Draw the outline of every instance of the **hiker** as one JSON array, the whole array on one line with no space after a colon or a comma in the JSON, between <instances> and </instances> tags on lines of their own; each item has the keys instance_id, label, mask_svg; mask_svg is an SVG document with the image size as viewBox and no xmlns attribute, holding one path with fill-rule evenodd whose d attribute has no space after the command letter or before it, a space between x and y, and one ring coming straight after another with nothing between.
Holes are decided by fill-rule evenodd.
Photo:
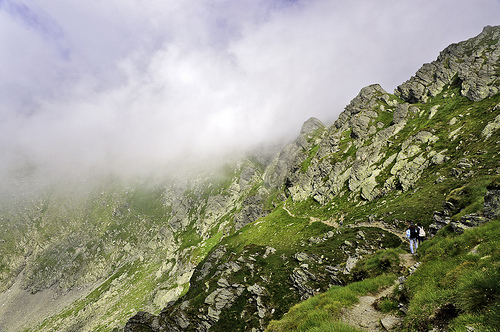
<instances>
[{"instance_id":1,"label":"hiker","mask_svg":"<svg viewBox=\"0 0 500 332\"><path fill-rule=\"evenodd\" d=\"M413 222L411 222L409 227L406 232L406 236L409 240L410 244L410 250L412 254L416 254L416 253L418 246L418 237L419 231L417 227L418 226L415 226Z\"/></svg>"},{"instance_id":2,"label":"hiker","mask_svg":"<svg viewBox=\"0 0 500 332\"><path fill-rule=\"evenodd\" d=\"M425 231L422 225L421 224L417 224L418 232L419 230L418 239L418 245L420 245L423 241L425 239L426 235Z\"/></svg>"}]
</instances>

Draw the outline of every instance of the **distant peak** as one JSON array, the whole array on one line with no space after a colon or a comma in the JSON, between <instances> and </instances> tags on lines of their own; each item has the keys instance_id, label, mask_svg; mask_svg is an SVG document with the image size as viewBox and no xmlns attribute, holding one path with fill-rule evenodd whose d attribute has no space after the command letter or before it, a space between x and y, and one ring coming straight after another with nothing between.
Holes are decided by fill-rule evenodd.
<instances>
[{"instance_id":1,"label":"distant peak","mask_svg":"<svg viewBox=\"0 0 500 332\"><path fill-rule=\"evenodd\" d=\"M320 128L324 128L325 127L323 123L318 119L314 117L311 117L303 124L300 132L302 135L308 134Z\"/></svg>"}]
</instances>

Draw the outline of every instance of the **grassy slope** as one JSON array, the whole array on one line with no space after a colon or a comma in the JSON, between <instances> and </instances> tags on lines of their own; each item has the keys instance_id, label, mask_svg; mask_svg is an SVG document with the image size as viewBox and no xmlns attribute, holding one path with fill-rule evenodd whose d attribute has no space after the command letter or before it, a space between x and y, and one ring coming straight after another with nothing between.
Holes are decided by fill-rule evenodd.
<instances>
[{"instance_id":1,"label":"grassy slope","mask_svg":"<svg viewBox=\"0 0 500 332\"><path fill-rule=\"evenodd\" d=\"M466 331L466 326L474 327L479 331L496 331L500 322L500 285L498 281L500 276L500 220L496 220L478 228L466 231L463 235L447 234L446 229L431 240L424 243L420 249L423 263L416 273L409 277L402 292L395 295L409 299L408 314L405 318L405 327L409 330L424 330L430 325L449 325L451 331Z\"/></svg>"},{"instance_id":2,"label":"grassy slope","mask_svg":"<svg viewBox=\"0 0 500 332\"><path fill-rule=\"evenodd\" d=\"M401 227L406 226L408 221L419 222L426 226L432 223L432 212L442 210L443 201L452 200L458 208L451 220L457 220L465 214L481 212L487 185L498 180L498 157L500 153L497 134L485 140L480 136L484 126L498 115L492 108L500 103L500 94L475 104L464 97L446 97L454 94L459 95L458 87L451 86L428 104L415 105L426 115L434 105L440 105L435 116L431 120L426 116L412 116L394 144L394 150L388 151L387 155L397 152L397 147L411 135L421 130L431 131L440 138L432 148L437 151L445 150L450 159L446 163L427 168L412 190L406 192L394 191L379 199L354 206L348 195L334 199L333 204L319 205L311 199L288 209L299 215L310 215L325 220L339 214L344 215L347 224L367 220L369 215ZM460 236L451 233L445 229L434 239L426 242L421 248L422 266L415 274L409 277L402 292L394 294L394 301L407 301L409 308L405 321L405 331L424 330L433 325L449 325L452 331L465 331L468 325L480 331L494 331L500 322L500 290L498 281L499 271L500 230L498 220L477 229L471 230ZM351 331L349 327L336 328L335 318L337 314L329 312L329 301L324 299L330 291L295 307L280 321L272 321L268 331L285 331L290 324L310 327L298 329L307 331ZM473 166L465 170L459 170L462 174L457 177L453 173L462 157L469 160ZM373 269L369 267L360 268L368 276ZM448 318L445 311L451 307L455 312ZM478 244L478 254L468 253ZM383 174L377 180L384 181L390 174ZM444 181L436 182L439 176L445 176ZM311 316L316 322L310 326ZM450 306L443 309L445 302Z\"/></svg>"},{"instance_id":3,"label":"grassy slope","mask_svg":"<svg viewBox=\"0 0 500 332\"><path fill-rule=\"evenodd\" d=\"M358 303L358 297L370 293L374 293L382 287L390 286L394 283L395 275L385 274L374 278L352 283L344 287L336 286L331 288L326 292L311 298L292 307L291 309L283 319L279 321L272 321L265 330L269 332L300 331L300 332L311 331L318 332L322 331L339 332L357 332L362 331L339 321L342 309Z\"/></svg>"}]
</instances>

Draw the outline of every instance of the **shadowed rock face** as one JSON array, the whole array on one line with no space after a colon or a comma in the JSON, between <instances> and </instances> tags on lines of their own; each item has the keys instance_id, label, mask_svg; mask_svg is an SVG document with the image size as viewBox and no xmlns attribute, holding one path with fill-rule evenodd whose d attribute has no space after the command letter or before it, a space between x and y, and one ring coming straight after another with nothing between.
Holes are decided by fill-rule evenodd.
<instances>
[{"instance_id":1,"label":"shadowed rock face","mask_svg":"<svg viewBox=\"0 0 500 332\"><path fill-rule=\"evenodd\" d=\"M437 96L445 86L451 84L456 80L461 85L461 94L473 101L479 101L494 95L500 91L498 81L500 74L500 45L498 41L500 37L500 30L496 27L489 26L484 28L481 34L476 37L460 43L451 45L444 50L435 61L420 68L415 75L396 89L395 94L410 103L426 102L428 98Z\"/></svg>"}]
</instances>

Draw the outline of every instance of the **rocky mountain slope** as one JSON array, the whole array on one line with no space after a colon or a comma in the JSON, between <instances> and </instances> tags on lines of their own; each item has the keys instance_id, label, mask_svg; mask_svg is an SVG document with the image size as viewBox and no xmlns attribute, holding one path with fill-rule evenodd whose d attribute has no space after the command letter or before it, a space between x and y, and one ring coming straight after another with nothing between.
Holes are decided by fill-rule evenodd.
<instances>
[{"instance_id":1,"label":"rocky mountain slope","mask_svg":"<svg viewBox=\"0 0 500 332\"><path fill-rule=\"evenodd\" d=\"M402 244L398 234L412 220L436 231L450 222L458 232L498 217L498 197L486 200L489 207L493 203L495 212L489 215L483 205L486 186L500 170L498 166L500 110L499 79L500 29L487 27L478 37L446 48L434 63L425 66L391 95L375 84L362 89L330 128L314 118L305 123L297 140L285 148L264 172L262 186L277 191L273 213L248 225L229 237L223 239L196 269L191 279L189 291L177 301L171 303L157 316L142 312L130 319L125 330L180 331L264 330L270 320L279 319L293 304L322 292L335 285L344 285L361 277L352 272L357 262L381 249L394 248ZM440 215L448 216L444 222Z\"/></svg>"},{"instance_id":2,"label":"rocky mountain slope","mask_svg":"<svg viewBox=\"0 0 500 332\"><path fill-rule=\"evenodd\" d=\"M189 331L263 331L271 321L280 319L294 305L338 285L346 285L371 276L371 270L362 268L368 259L382 250L400 250L407 247L401 236L409 222L420 222L434 234L451 229L459 233L498 218L498 193L495 184L499 175L500 131L500 27L486 27L478 37L447 47L432 64L427 64L392 94L375 85L363 88L330 127L315 119L306 120L297 139L275 155L259 153L187 179L125 181L114 176L89 182L59 184L37 195L3 200L0 206L0 303L0 330L63 331ZM400 267L389 259L382 272L399 272ZM34 317L33 312L44 313Z\"/></svg>"}]
</instances>

